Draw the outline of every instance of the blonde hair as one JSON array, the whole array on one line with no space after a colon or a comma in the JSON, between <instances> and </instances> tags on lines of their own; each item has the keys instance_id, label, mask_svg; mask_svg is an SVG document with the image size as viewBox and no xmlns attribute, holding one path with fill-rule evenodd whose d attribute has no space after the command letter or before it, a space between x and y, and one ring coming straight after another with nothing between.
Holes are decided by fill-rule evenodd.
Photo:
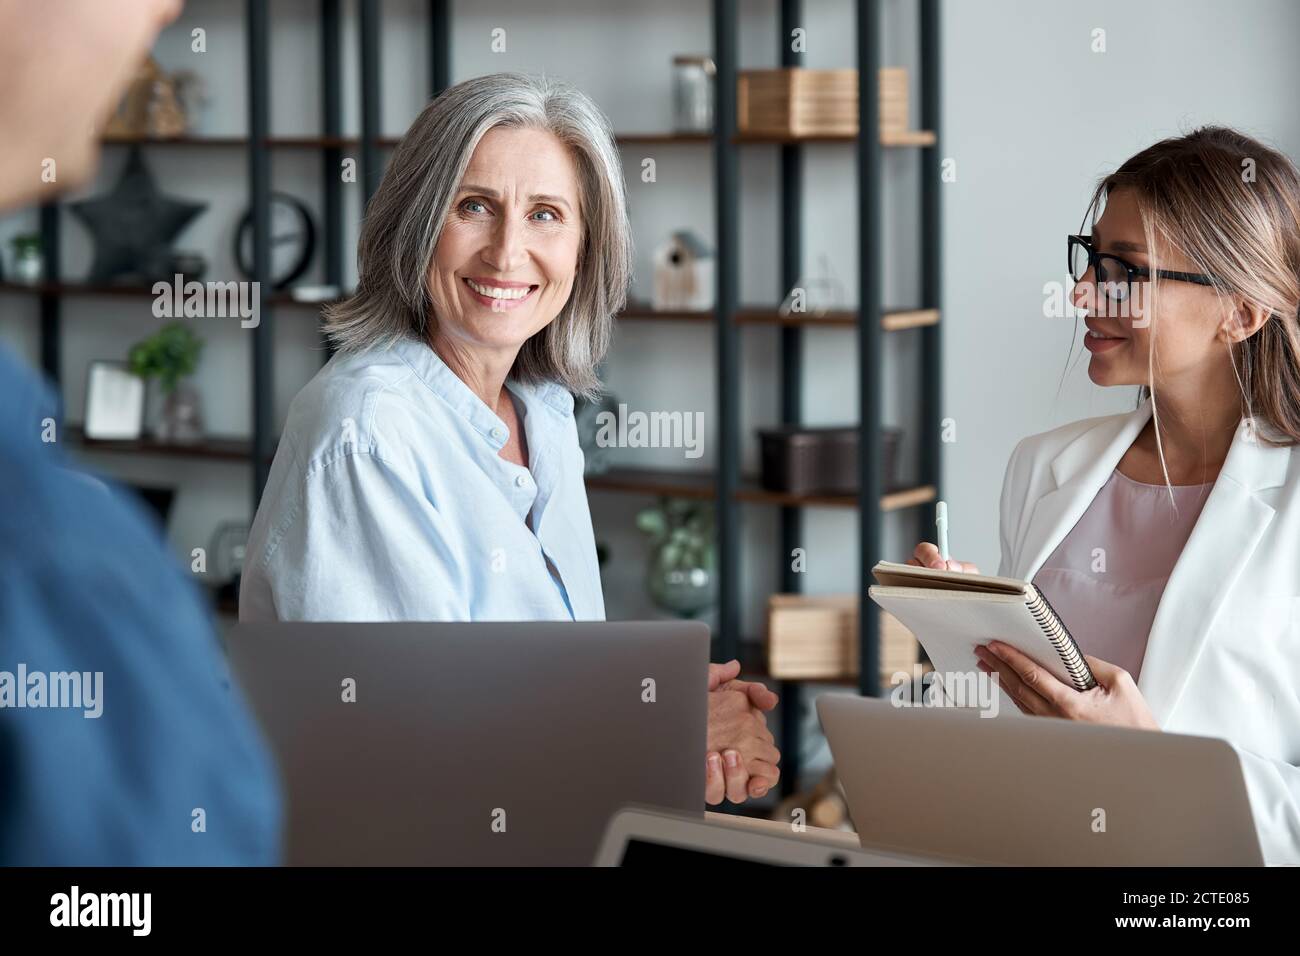
<instances>
[{"instance_id":1,"label":"blonde hair","mask_svg":"<svg viewBox=\"0 0 1300 956\"><path fill-rule=\"evenodd\" d=\"M1097 184L1088 209L1094 223L1101 200L1117 189L1131 190L1142 221L1153 274L1159 266L1158 249L1174 248L1191 260L1196 271L1215 278L1214 289L1221 299L1236 295L1269 314L1255 334L1227 347L1242 393L1242 409L1249 420L1267 423L1281 434L1275 441L1265 438L1257 428L1256 435L1268 444L1287 446L1300 443L1300 174L1287 156L1244 134L1226 127L1205 126L1182 136L1164 139L1138 153ZM1152 281L1143 307L1154 317L1158 282ZM1139 391L1138 404L1151 396L1153 416L1158 416L1155 391L1145 384ZM1157 444L1164 469L1164 457L1157 426Z\"/></svg>"},{"instance_id":2,"label":"blonde hair","mask_svg":"<svg viewBox=\"0 0 1300 956\"><path fill-rule=\"evenodd\" d=\"M570 297L557 317L523 344L511 374L529 383L557 382L575 394L590 398L602 389L595 369L609 348L614 315L624 307L631 276L633 252L621 161L610 124L591 99L571 85L552 78L500 72L467 80L444 91L421 112L398 144L382 180L367 209L358 244L359 285L354 296L325 310L325 332L339 352L354 352L385 347L406 336L427 339L434 317L428 287L428 272L447 214L477 144L489 130L500 127L548 130L570 148L578 170L583 228L577 271Z\"/></svg>"}]
</instances>

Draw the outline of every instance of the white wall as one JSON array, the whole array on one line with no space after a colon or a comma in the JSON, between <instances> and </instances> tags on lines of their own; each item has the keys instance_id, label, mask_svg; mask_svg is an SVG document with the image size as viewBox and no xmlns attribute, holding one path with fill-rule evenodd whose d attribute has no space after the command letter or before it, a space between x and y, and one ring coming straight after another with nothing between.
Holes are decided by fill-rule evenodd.
<instances>
[{"instance_id":1,"label":"white wall","mask_svg":"<svg viewBox=\"0 0 1300 956\"><path fill-rule=\"evenodd\" d=\"M1043 283L1065 278L1065 235L1077 230L1096 179L1156 140L1209 123L1232 125L1269 142L1293 158L1300 156L1300 118L1294 106L1300 71L1293 47L1300 32L1300 6L1288 0L1257 0L1228 4L1211 0L1095 0L1086 4L1038 0L948 0L945 6L945 153L958 160L958 181L945 186L945 410L958 420L958 441L946 447L944 491L951 506L953 551L991 571L998 563L997 501L1007 457L1019 438L1074 420L1132 409L1136 388L1101 390L1086 378L1087 358L1073 320L1043 318ZM1090 52L1091 31L1106 29L1106 53Z\"/></svg>"}]
</instances>

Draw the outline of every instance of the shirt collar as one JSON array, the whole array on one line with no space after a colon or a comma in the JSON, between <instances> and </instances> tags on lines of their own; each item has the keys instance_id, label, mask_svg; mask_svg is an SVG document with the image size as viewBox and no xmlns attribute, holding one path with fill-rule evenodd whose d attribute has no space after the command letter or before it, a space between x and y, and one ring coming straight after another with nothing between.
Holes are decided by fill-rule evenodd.
<instances>
[{"instance_id":1,"label":"shirt collar","mask_svg":"<svg viewBox=\"0 0 1300 956\"><path fill-rule=\"evenodd\" d=\"M393 345L392 350L430 390L454 410L488 441L499 448L508 436L504 422L456 375L427 343L413 336L406 336ZM558 383L548 382L533 384L520 382L512 378L507 383L529 406L542 404L563 418L572 417L574 404L572 395Z\"/></svg>"},{"instance_id":2,"label":"shirt collar","mask_svg":"<svg viewBox=\"0 0 1300 956\"><path fill-rule=\"evenodd\" d=\"M573 414L574 402L572 394L562 386L554 382L546 382L535 384L525 383L512 378L510 382L512 387L518 393L527 395L545 404L558 413L563 417L569 417Z\"/></svg>"}]
</instances>

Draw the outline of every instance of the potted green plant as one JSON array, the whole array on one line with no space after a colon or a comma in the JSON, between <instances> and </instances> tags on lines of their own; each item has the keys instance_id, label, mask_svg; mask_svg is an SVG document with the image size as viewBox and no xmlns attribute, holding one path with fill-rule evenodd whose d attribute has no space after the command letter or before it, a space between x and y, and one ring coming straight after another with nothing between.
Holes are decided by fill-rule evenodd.
<instances>
[{"instance_id":1,"label":"potted green plant","mask_svg":"<svg viewBox=\"0 0 1300 956\"><path fill-rule=\"evenodd\" d=\"M43 281L45 268L40 235L34 234L16 235L9 241L13 250L12 273L15 282L35 285Z\"/></svg>"},{"instance_id":2,"label":"potted green plant","mask_svg":"<svg viewBox=\"0 0 1300 956\"><path fill-rule=\"evenodd\" d=\"M127 361L132 372L146 381L156 379L161 392L161 411L153 430L158 441L176 443L195 443L203 438L202 418L198 393L186 379L195 372L204 343L184 322L173 322L164 326L154 334L131 347Z\"/></svg>"},{"instance_id":3,"label":"potted green plant","mask_svg":"<svg viewBox=\"0 0 1300 956\"><path fill-rule=\"evenodd\" d=\"M647 589L658 606L684 618L696 617L710 609L716 600L716 566L713 533L713 512L711 503L661 497L658 506L642 510L636 517L637 527L649 537L652 549L647 570Z\"/></svg>"}]
</instances>

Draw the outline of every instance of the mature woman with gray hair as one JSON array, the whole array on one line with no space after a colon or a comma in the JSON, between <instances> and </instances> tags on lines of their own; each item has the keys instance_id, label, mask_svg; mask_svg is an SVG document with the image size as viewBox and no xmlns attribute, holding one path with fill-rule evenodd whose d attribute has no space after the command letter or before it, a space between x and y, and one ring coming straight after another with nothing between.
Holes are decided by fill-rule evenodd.
<instances>
[{"instance_id":1,"label":"mature woman with gray hair","mask_svg":"<svg viewBox=\"0 0 1300 956\"><path fill-rule=\"evenodd\" d=\"M632 249L620 157L608 122L588 97L566 83L516 73L474 77L447 90L425 108L398 145L361 228L357 293L327 312L326 331L339 352L294 399L250 536L240 599L241 620L601 620L604 607L572 395L594 395L601 387L595 372L610 343L613 316L623 307L631 275ZM762 715L776 699L763 685L737 681L738 664L711 666L709 802L763 795L776 781L778 754Z\"/></svg>"}]
</instances>

